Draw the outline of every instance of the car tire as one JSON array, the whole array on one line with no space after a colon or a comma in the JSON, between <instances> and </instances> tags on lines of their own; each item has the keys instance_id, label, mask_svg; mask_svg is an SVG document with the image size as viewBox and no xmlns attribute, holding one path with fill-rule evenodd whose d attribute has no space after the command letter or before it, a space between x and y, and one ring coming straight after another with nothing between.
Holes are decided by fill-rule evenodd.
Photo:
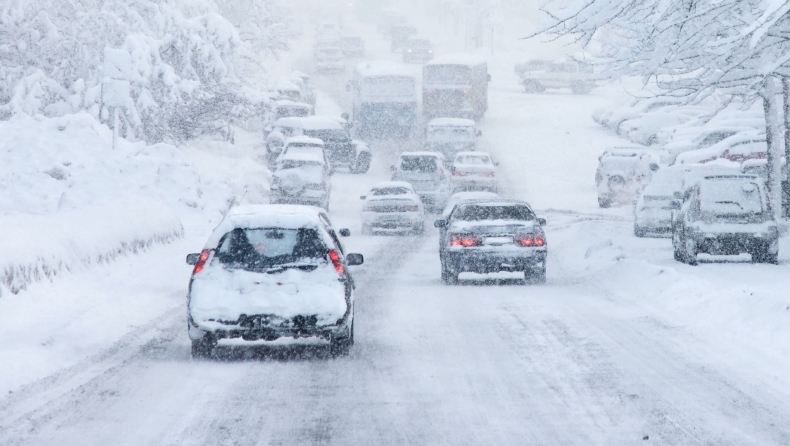
<instances>
[{"instance_id":1,"label":"car tire","mask_svg":"<svg viewBox=\"0 0 790 446\"><path fill-rule=\"evenodd\" d=\"M603 198L598 198L598 203L600 208L609 208L611 205L611 200Z\"/></svg>"},{"instance_id":2,"label":"car tire","mask_svg":"<svg viewBox=\"0 0 790 446\"><path fill-rule=\"evenodd\" d=\"M352 171L352 173L357 174L363 174L367 173L370 167L371 161L371 154L367 152L363 152L358 155L356 162Z\"/></svg>"},{"instance_id":3,"label":"car tire","mask_svg":"<svg viewBox=\"0 0 790 446\"><path fill-rule=\"evenodd\" d=\"M332 357L347 356L350 352L350 348L354 341L354 329L353 331L354 326L353 321L349 331L349 336L332 336L330 340L330 353Z\"/></svg>"},{"instance_id":4,"label":"car tire","mask_svg":"<svg viewBox=\"0 0 790 446\"><path fill-rule=\"evenodd\" d=\"M683 255L687 264L693 266L697 266L697 259L698 249L695 242L686 238L684 235L681 240L683 247Z\"/></svg>"},{"instance_id":5,"label":"car tire","mask_svg":"<svg viewBox=\"0 0 790 446\"><path fill-rule=\"evenodd\" d=\"M761 248L763 249L753 251L751 254L753 263L778 264L778 253L772 254L768 251L767 247Z\"/></svg>"},{"instance_id":6,"label":"car tire","mask_svg":"<svg viewBox=\"0 0 790 446\"><path fill-rule=\"evenodd\" d=\"M526 284L546 284L546 268L545 263L542 267L528 270L524 272Z\"/></svg>"},{"instance_id":7,"label":"car tire","mask_svg":"<svg viewBox=\"0 0 790 446\"><path fill-rule=\"evenodd\" d=\"M642 228L635 223L634 226L634 232L635 236L641 238L645 237L647 233L646 230Z\"/></svg>"},{"instance_id":8,"label":"car tire","mask_svg":"<svg viewBox=\"0 0 790 446\"><path fill-rule=\"evenodd\" d=\"M206 336L202 339L198 340L192 340L191 345L191 353L192 357L197 359L210 357L214 355L217 344L217 340L210 336Z\"/></svg>"}]
</instances>

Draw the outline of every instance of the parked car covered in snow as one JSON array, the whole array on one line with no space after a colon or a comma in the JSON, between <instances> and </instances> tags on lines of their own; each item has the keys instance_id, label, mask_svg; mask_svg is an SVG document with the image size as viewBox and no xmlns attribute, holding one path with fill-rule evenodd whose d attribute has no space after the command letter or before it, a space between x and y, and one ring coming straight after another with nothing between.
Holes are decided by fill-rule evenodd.
<instances>
[{"instance_id":1,"label":"parked car covered in snow","mask_svg":"<svg viewBox=\"0 0 790 446\"><path fill-rule=\"evenodd\" d=\"M392 166L392 181L404 181L410 183L423 201L430 209L441 209L450 195L450 187L449 176L445 170L445 159L442 154L435 152L405 152L400 155L396 165Z\"/></svg>"},{"instance_id":2,"label":"parked car covered in snow","mask_svg":"<svg viewBox=\"0 0 790 446\"><path fill-rule=\"evenodd\" d=\"M681 202L673 200L673 207L678 210L673 227L673 247L675 260L695 265L699 252L715 255L735 255L743 253L750 254L754 263L778 263L779 238L777 225L769 205L768 196L763 180L754 175L711 175L699 180L685 192Z\"/></svg>"},{"instance_id":3,"label":"parked car covered in snow","mask_svg":"<svg viewBox=\"0 0 790 446\"><path fill-rule=\"evenodd\" d=\"M461 190L481 190L495 192L498 190L495 168L498 164L493 161L487 152L458 152L455 157L450 168L451 172L451 188L453 192Z\"/></svg>"},{"instance_id":4,"label":"parked car covered in snow","mask_svg":"<svg viewBox=\"0 0 790 446\"><path fill-rule=\"evenodd\" d=\"M669 166L660 169L652 174L652 178L647 186L640 192L634 207L634 234L638 237L644 237L651 234L667 234L672 232L672 210L671 203L675 198L675 194L681 191L684 178L690 167L686 166Z\"/></svg>"},{"instance_id":5,"label":"parked car covered in snow","mask_svg":"<svg viewBox=\"0 0 790 446\"><path fill-rule=\"evenodd\" d=\"M668 108L644 112L640 114L635 118L624 120L616 130L619 135L627 138L634 143L644 145L653 145L659 142L659 134L662 129L673 126L677 126L689 121L696 115L703 113L703 109L699 107L687 106Z\"/></svg>"},{"instance_id":6,"label":"parked car covered in snow","mask_svg":"<svg viewBox=\"0 0 790 446\"><path fill-rule=\"evenodd\" d=\"M322 158L324 166L331 172L333 167L327 156L324 143L321 139L313 138L303 135L286 138L284 147L280 155L286 157L295 154L303 154Z\"/></svg>"},{"instance_id":7,"label":"parked car covered in snow","mask_svg":"<svg viewBox=\"0 0 790 446\"><path fill-rule=\"evenodd\" d=\"M454 118L436 118L428 122L425 129L425 140L423 146L424 150L439 152L451 160L458 152L471 151L475 151L477 144L477 138L482 133L476 129L476 124L472 119Z\"/></svg>"},{"instance_id":8,"label":"parked car covered in snow","mask_svg":"<svg viewBox=\"0 0 790 446\"><path fill-rule=\"evenodd\" d=\"M593 112L592 116L595 121L601 125L610 129L616 131L625 120L636 118L645 113L657 111L672 106L676 106L682 103L681 99L658 97L644 98L632 99L625 104L621 104L611 107L606 107L597 109Z\"/></svg>"},{"instance_id":9,"label":"parked car covered in snow","mask_svg":"<svg viewBox=\"0 0 790 446\"><path fill-rule=\"evenodd\" d=\"M341 48L343 53L345 57L350 58L360 58L365 56L365 41L361 37L357 36L345 36L341 38Z\"/></svg>"},{"instance_id":10,"label":"parked car covered in snow","mask_svg":"<svg viewBox=\"0 0 790 446\"><path fill-rule=\"evenodd\" d=\"M333 167L346 167L353 173L366 173L369 169L372 157L370 150L366 144L360 141L352 140L347 127L341 123L346 121L339 117L329 116L312 116L301 120L302 133L306 136L322 140L329 160Z\"/></svg>"},{"instance_id":11,"label":"parked car covered in snow","mask_svg":"<svg viewBox=\"0 0 790 446\"><path fill-rule=\"evenodd\" d=\"M329 340L332 355L346 355L354 341L354 281L347 267L362 264L364 259L360 254L345 253L337 235L350 235L347 229L335 230L325 212L315 208L299 206L259 205L236 207L230 211L210 236L201 252L187 255L187 263L194 266L187 297L188 319L188 333L192 343L192 355L196 357L211 356L220 340L241 338L246 341L273 340L283 337L314 337Z\"/></svg>"},{"instance_id":12,"label":"parked car covered in snow","mask_svg":"<svg viewBox=\"0 0 790 446\"><path fill-rule=\"evenodd\" d=\"M310 205L328 209L331 189L331 184L329 180L330 168L326 165L324 157L312 149L309 154L304 150L298 150L291 153L280 155L277 161L276 170L272 173L271 194L270 199L272 204L297 204Z\"/></svg>"},{"instance_id":13,"label":"parked car covered in snow","mask_svg":"<svg viewBox=\"0 0 790 446\"><path fill-rule=\"evenodd\" d=\"M636 197L639 192L650 180L651 174L659 168L655 154L638 148L617 148L605 151L599 158L599 163L595 179L598 190L598 202L600 207L605 208L614 203L631 203Z\"/></svg>"},{"instance_id":14,"label":"parked car covered in snow","mask_svg":"<svg viewBox=\"0 0 790 446\"><path fill-rule=\"evenodd\" d=\"M433 53L433 47L429 40L420 38L414 38L406 41L403 48L403 63L423 63L432 60L434 56Z\"/></svg>"},{"instance_id":15,"label":"parked car covered in snow","mask_svg":"<svg viewBox=\"0 0 790 446\"><path fill-rule=\"evenodd\" d=\"M756 159L767 159L767 145L764 132L757 130L752 130L737 133L723 140L718 143L704 149L688 151L677 156L674 164L707 163L719 159L729 160L729 161L741 163L747 160Z\"/></svg>"},{"instance_id":16,"label":"parked car covered in snow","mask_svg":"<svg viewBox=\"0 0 790 446\"><path fill-rule=\"evenodd\" d=\"M457 205L448 218L435 221L435 227L446 228L447 242L440 247L442 279L446 284L457 284L459 279L459 274L466 272L481 273L508 272L522 272L527 282L544 283L546 279L547 242L543 228L545 220L538 218L527 203L502 200L493 200Z\"/></svg>"},{"instance_id":17,"label":"parked car covered in snow","mask_svg":"<svg viewBox=\"0 0 790 446\"><path fill-rule=\"evenodd\" d=\"M575 94L585 94L590 92L597 84L594 70L592 65L563 58L555 61L539 60L533 60L515 66L514 71L521 79L520 83L524 86L527 93L542 93L547 88L568 88Z\"/></svg>"},{"instance_id":18,"label":"parked car covered in snow","mask_svg":"<svg viewBox=\"0 0 790 446\"><path fill-rule=\"evenodd\" d=\"M362 212L362 232L367 235L377 231L410 231L417 234L424 234L424 208L419 195L414 190L410 183L393 181L378 184L373 187L368 195L363 197L364 201Z\"/></svg>"},{"instance_id":19,"label":"parked car covered in snow","mask_svg":"<svg viewBox=\"0 0 790 446\"><path fill-rule=\"evenodd\" d=\"M293 117L306 117L314 114L314 109L310 104L296 102L289 100L276 100L271 106L265 118L265 123L264 127L273 125L272 124L280 118Z\"/></svg>"},{"instance_id":20,"label":"parked car covered in snow","mask_svg":"<svg viewBox=\"0 0 790 446\"><path fill-rule=\"evenodd\" d=\"M274 89L277 94L277 99L287 100L299 103L307 103L306 99L304 98L302 89L294 80L284 79L280 79L275 84Z\"/></svg>"},{"instance_id":21,"label":"parked car covered in snow","mask_svg":"<svg viewBox=\"0 0 790 446\"><path fill-rule=\"evenodd\" d=\"M266 148L265 158L267 163L270 167L276 164L276 159L280 154L285 144L286 139L292 137L297 136L302 134L301 118L293 117L277 119L272 125L265 128L265 150Z\"/></svg>"},{"instance_id":22,"label":"parked car covered in snow","mask_svg":"<svg viewBox=\"0 0 790 446\"><path fill-rule=\"evenodd\" d=\"M316 102L316 94L315 90L311 84L309 75L300 71L294 71L290 73L290 79L295 82L301 87L302 91L302 95L304 99L304 102L309 104L315 108Z\"/></svg>"}]
</instances>

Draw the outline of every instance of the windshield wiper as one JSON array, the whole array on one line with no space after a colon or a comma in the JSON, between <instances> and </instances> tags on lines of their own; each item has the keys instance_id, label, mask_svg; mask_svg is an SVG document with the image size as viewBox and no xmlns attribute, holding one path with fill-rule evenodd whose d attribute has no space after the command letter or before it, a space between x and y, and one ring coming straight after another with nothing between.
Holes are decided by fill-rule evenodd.
<instances>
[{"instance_id":1,"label":"windshield wiper","mask_svg":"<svg viewBox=\"0 0 790 446\"><path fill-rule=\"evenodd\" d=\"M298 269L306 271L312 271L316 269L318 265L313 263L293 263L287 264L277 265L262 271L268 274L273 274L281 272L287 269Z\"/></svg>"}]
</instances>

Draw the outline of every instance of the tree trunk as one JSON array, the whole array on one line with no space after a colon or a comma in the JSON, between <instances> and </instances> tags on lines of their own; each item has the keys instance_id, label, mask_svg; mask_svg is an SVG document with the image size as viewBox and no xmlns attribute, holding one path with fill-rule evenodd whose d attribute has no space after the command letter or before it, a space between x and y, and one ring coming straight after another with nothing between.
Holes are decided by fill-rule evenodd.
<instances>
[{"instance_id":1,"label":"tree trunk","mask_svg":"<svg viewBox=\"0 0 790 446\"><path fill-rule=\"evenodd\" d=\"M784 182L782 186L783 192L782 194L783 202L788 200L785 197L786 193L785 189L790 185L790 178L787 177L790 170L790 148L790 77L783 77L783 103L785 139L784 151L785 161L784 175L780 175L783 182ZM790 209L786 204L783 209L782 215L786 217L790 216Z\"/></svg>"},{"instance_id":2,"label":"tree trunk","mask_svg":"<svg viewBox=\"0 0 790 446\"><path fill-rule=\"evenodd\" d=\"M785 150L783 141L784 137L784 130L779 114L779 107L777 95L779 94L778 79L773 76L768 76L763 87L762 95L764 108L766 126L767 154L767 179L766 179L771 207L775 217L779 219L781 215L781 157Z\"/></svg>"}]
</instances>

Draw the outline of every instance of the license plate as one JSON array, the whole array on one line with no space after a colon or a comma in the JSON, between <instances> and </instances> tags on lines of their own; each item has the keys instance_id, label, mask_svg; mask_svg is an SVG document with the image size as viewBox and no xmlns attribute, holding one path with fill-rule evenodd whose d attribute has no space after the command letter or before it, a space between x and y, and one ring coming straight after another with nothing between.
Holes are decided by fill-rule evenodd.
<instances>
[{"instance_id":1,"label":"license plate","mask_svg":"<svg viewBox=\"0 0 790 446\"><path fill-rule=\"evenodd\" d=\"M488 245L498 245L513 244L513 237L485 237L483 240L483 244Z\"/></svg>"}]
</instances>

